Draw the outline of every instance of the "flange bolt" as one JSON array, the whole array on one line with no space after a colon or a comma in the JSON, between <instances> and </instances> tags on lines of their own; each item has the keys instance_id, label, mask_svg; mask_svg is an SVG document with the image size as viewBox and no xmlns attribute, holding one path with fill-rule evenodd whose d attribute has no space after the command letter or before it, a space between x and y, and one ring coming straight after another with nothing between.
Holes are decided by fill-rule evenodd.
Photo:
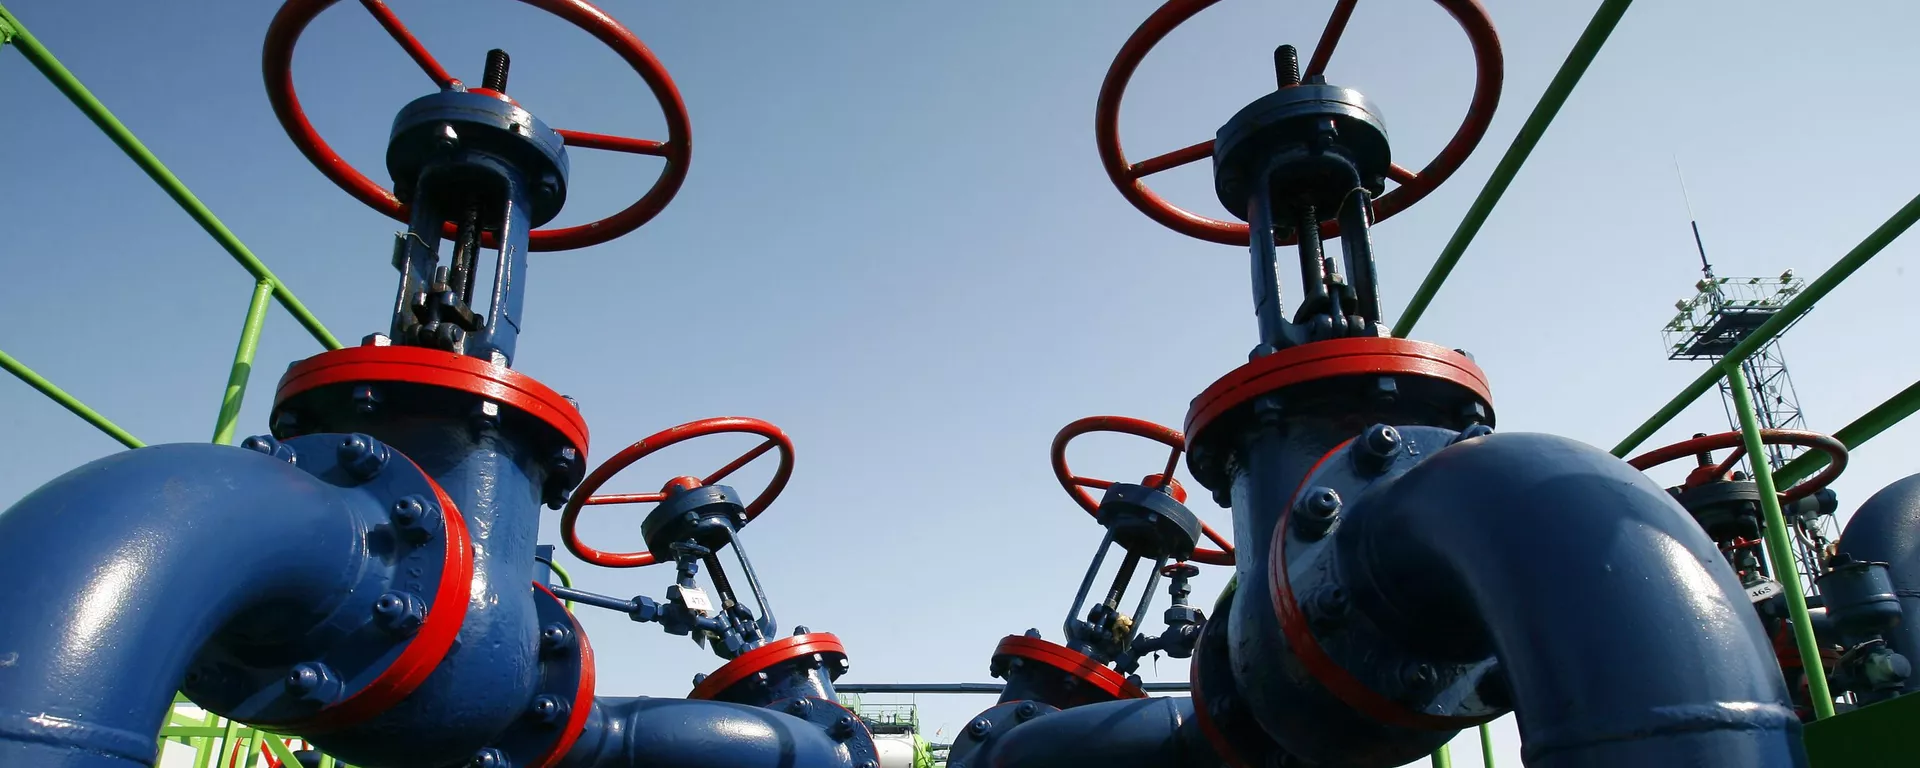
<instances>
[{"instance_id":1,"label":"flange bolt","mask_svg":"<svg viewBox=\"0 0 1920 768\"><path fill-rule=\"evenodd\" d=\"M326 705L336 700L339 695L340 681L325 664L318 662L308 662L295 665L284 680L287 691L303 701Z\"/></svg>"},{"instance_id":2,"label":"flange bolt","mask_svg":"<svg viewBox=\"0 0 1920 768\"><path fill-rule=\"evenodd\" d=\"M571 628L563 624L556 622L547 624L542 628L540 636L541 650L547 654L557 654L572 649L574 642L574 634Z\"/></svg>"},{"instance_id":3,"label":"flange bolt","mask_svg":"<svg viewBox=\"0 0 1920 768\"><path fill-rule=\"evenodd\" d=\"M1295 528L1299 535L1309 540L1315 540L1325 535L1337 520L1342 504L1339 494L1331 488L1316 486L1306 490L1295 503Z\"/></svg>"},{"instance_id":4,"label":"flange bolt","mask_svg":"<svg viewBox=\"0 0 1920 768\"><path fill-rule=\"evenodd\" d=\"M987 718L978 718L970 723L968 727L968 731L971 736L977 739L984 739L991 733L993 725Z\"/></svg>"},{"instance_id":5,"label":"flange bolt","mask_svg":"<svg viewBox=\"0 0 1920 768\"><path fill-rule=\"evenodd\" d=\"M490 747L482 750L469 762L470 768L510 768L510 761L503 751Z\"/></svg>"},{"instance_id":6,"label":"flange bolt","mask_svg":"<svg viewBox=\"0 0 1920 768\"><path fill-rule=\"evenodd\" d=\"M829 735L836 740L845 740L851 737L855 731L855 719L853 715L849 714L839 717L829 729Z\"/></svg>"},{"instance_id":7,"label":"flange bolt","mask_svg":"<svg viewBox=\"0 0 1920 768\"><path fill-rule=\"evenodd\" d=\"M407 637L416 633L423 623L425 616L425 607L421 599L412 593L401 591L394 591L383 594L375 600L372 610L375 622L380 628L395 636Z\"/></svg>"},{"instance_id":8,"label":"flange bolt","mask_svg":"<svg viewBox=\"0 0 1920 768\"><path fill-rule=\"evenodd\" d=\"M390 509L390 519L396 532L405 540L415 545L421 544L431 539L441 513L439 506L436 502L419 495L408 495L396 501Z\"/></svg>"},{"instance_id":9,"label":"flange bolt","mask_svg":"<svg viewBox=\"0 0 1920 768\"><path fill-rule=\"evenodd\" d=\"M1378 424L1371 427L1359 438L1354 441L1354 454L1361 469L1371 473L1381 472L1401 452L1404 442L1402 435L1391 425Z\"/></svg>"},{"instance_id":10,"label":"flange bolt","mask_svg":"<svg viewBox=\"0 0 1920 768\"><path fill-rule=\"evenodd\" d=\"M568 705L557 697L549 694L542 694L533 699L527 713L529 718L544 725L556 725L567 715Z\"/></svg>"},{"instance_id":11,"label":"flange bolt","mask_svg":"<svg viewBox=\"0 0 1920 768\"><path fill-rule=\"evenodd\" d=\"M361 481L371 480L379 474L389 459L390 451L386 446L368 435L356 433L345 436L337 450L337 458L342 467L354 478Z\"/></svg>"}]
</instances>

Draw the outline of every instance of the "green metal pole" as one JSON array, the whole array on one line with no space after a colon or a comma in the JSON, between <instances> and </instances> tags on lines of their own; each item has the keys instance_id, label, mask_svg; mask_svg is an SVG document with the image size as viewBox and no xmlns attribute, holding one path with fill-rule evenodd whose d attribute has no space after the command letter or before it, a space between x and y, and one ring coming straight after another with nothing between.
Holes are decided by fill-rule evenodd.
<instances>
[{"instance_id":1,"label":"green metal pole","mask_svg":"<svg viewBox=\"0 0 1920 768\"><path fill-rule=\"evenodd\" d=\"M1495 759L1489 724L1483 723L1478 726L1484 768L1495 768Z\"/></svg>"},{"instance_id":2,"label":"green metal pole","mask_svg":"<svg viewBox=\"0 0 1920 768\"><path fill-rule=\"evenodd\" d=\"M57 403L129 448L141 448L145 444L74 397L65 392L14 358L0 350L0 367L4 369Z\"/></svg>"},{"instance_id":3,"label":"green metal pole","mask_svg":"<svg viewBox=\"0 0 1920 768\"><path fill-rule=\"evenodd\" d=\"M257 281L250 301L217 420L212 442L225 445L231 442L252 369L260 335L264 324L268 302L274 284L265 278Z\"/></svg>"},{"instance_id":4,"label":"green metal pole","mask_svg":"<svg viewBox=\"0 0 1920 768\"><path fill-rule=\"evenodd\" d=\"M1920 196L1916 196L1838 261L1723 357L1714 367L1703 373L1612 450L1616 456L1624 457L1695 401L1724 375L1728 376L1737 371L1744 360L1796 321L1836 287L1920 219Z\"/></svg>"},{"instance_id":5,"label":"green metal pole","mask_svg":"<svg viewBox=\"0 0 1920 768\"><path fill-rule=\"evenodd\" d=\"M1431 766L1434 768L1451 768L1451 763L1449 746L1444 744L1438 749L1431 754Z\"/></svg>"},{"instance_id":6,"label":"green metal pole","mask_svg":"<svg viewBox=\"0 0 1920 768\"><path fill-rule=\"evenodd\" d=\"M1850 449L1855 448L1920 410L1920 383L1915 383L1835 432L1833 436ZM1818 451L1809 451L1773 473L1777 484L1789 486L1811 475L1829 463L1825 454Z\"/></svg>"},{"instance_id":7,"label":"green metal pole","mask_svg":"<svg viewBox=\"0 0 1920 768\"><path fill-rule=\"evenodd\" d=\"M224 733L220 741L220 753L217 758L221 767L242 768L246 763L243 757L239 763L234 763L234 748L237 744L237 736L240 726L237 721L227 720Z\"/></svg>"},{"instance_id":8,"label":"green metal pole","mask_svg":"<svg viewBox=\"0 0 1920 768\"><path fill-rule=\"evenodd\" d=\"M1632 0L1605 0L1590 21L1526 120L1419 287L1392 332L1395 336L1405 338L1419 320L1546 131L1630 5Z\"/></svg>"},{"instance_id":9,"label":"green metal pole","mask_svg":"<svg viewBox=\"0 0 1920 768\"><path fill-rule=\"evenodd\" d=\"M1729 373L1728 378L1766 524L1764 536L1774 570L1784 589L1798 649L1817 719L1831 717L1835 711L1788 537L1787 529L1770 465L1767 460L1747 378L1740 366L1736 365Z\"/></svg>"},{"instance_id":10,"label":"green metal pole","mask_svg":"<svg viewBox=\"0 0 1920 768\"><path fill-rule=\"evenodd\" d=\"M12 30L11 44L18 48L34 66L81 110L209 234L257 279L272 282L274 296L317 340L329 349L339 349L342 345L276 276L155 156L40 43L4 6L0 4L0 22Z\"/></svg>"}]
</instances>

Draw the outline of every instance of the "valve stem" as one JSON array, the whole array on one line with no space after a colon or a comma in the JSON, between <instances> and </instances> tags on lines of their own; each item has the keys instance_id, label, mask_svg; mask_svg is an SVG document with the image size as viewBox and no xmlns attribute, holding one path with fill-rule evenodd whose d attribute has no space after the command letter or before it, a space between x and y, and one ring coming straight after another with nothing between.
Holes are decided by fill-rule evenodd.
<instances>
[{"instance_id":1,"label":"valve stem","mask_svg":"<svg viewBox=\"0 0 1920 768\"><path fill-rule=\"evenodd\" d=\"M1298 85L1300 81L1300 69L1297 49L1289 43L1276 48L1274 54L1274 63L1278 87L1282 89Z\"/></svg>"},{"instance_id":2,"label":"valve stem","mask_svg":"<svg viewBox=\"0 0 1920 768\"><path fill-rule=\"evenodd\" d=\"M492 49L487 52L485 66L482 83L482 87L502 94L506 93L506 86L510 61L508 54L502 49Z\"/></svg>"}]
</instances>

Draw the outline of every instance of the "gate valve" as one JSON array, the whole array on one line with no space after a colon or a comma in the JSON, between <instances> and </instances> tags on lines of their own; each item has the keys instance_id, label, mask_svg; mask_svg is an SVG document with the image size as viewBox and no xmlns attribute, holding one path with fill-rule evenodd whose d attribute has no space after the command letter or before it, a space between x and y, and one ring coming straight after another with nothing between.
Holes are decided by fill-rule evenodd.
<instances>
[{"instance_id":1,"label":"gate valve","mask_svg":"<svg viewBox=\"0 0 1920 768\"><path fill-rule=\"evenodd\" d=\"M1222 244L1251 246L1255 301L1262 337L1254 357L1317 340L1384 336L1369 227L1422 199L1457 170L1488 130L1499 95L1504 68L1497 35L1483 8L1473 0L1438 0L1468 34L1478 71L1465 121L1435 159L1417 173L1392 162L1385 126L1378 110L1358 91L1329 84L1324 73L1353 9L1353 0L1338 3L1303 73L1295 47L1283 44L1274 53L1277 90L1247 105L1218 130L1214 139L1138 162L1128 162L1119 142L1119 110L1128 82L1147 53L1173 29L1219 0L1169 0L1149 17L1124 44L1102 83L1096 110L1096 140L1105 169L1122 196L1149 217L1182 234ZM1144 177L1209 158L1213 159L1216 195L1223 206L1245 224L1202 217L1173 205L1146 187ZM1304 302L1290 322L1281 311L1276 246L1297 244ZM1322 251L1322 237L1341 237L1345 266ZM1387 193L1389 179L1399 186Z\"/></svg>"},{"instance_id":2,"label":"gate valve","mask_svg":"<svg viewBox=\"0 0 1920 768\"><path fill-rule=\"evenodd\" d=\"M793 461L793 444L781 429L761 420L739 417L720 417L687 423L656 433L620 451L588 475L562 511L561 536L569 551L587 563L614 568L640 567L667 560L677 564L677 577L658 616L670 633L692 635L698 644L714 639L713 652L730 660L776 636L777 622L743 545L740 531L770 505L790 480ZM662 449L690 439L726 433L748 433L764 438L763 442L705 477L679 476L668 481L655 493L594 495L606 481L635 462ZM575 527L582 507L634 503L657 504L640 523L647 550L642 552L605 552L583 544ZM777 448L780 460L769 485L751 502L743 502L736 490L719 482L756 459ZM757 616L741 600L716 553L731 547L758 608ZM715 591L712 599L693 580L703 563Z\"/></svg>"},{"instance_id":3,"label":"gate valve","mask_svg":"<svg viewBox=\"0 0 1920 768\"><path fill-rule=\"evenodd\" d=\"M1735 570L1759 576L1758 559L1738 545L1743 541L1760 539L1764 526L1757 483L1734 469L1746 455L1743 435L1739 430L1715 434L1698 433L1688 440L1659 448L1628 460L1630 465L1643 471L1692 455L1698 463L1681 484L1667 490L1723 548ZM1762 445L1794 445L1816 450L1828 457L1828 463L1818 474L1778 492L1784 516L1797 521L1809 535L1818 535L1805 522L1837 510L1837 498L1828 486L1845 470L1848 458L1847 446L1831 436L1800 430L1761 429ZM1715 461L1713 450L1732 449L1724 459Z\"/></svg>"},{"instance_id":4,"label":"gate valve","mask_svg":"<svg viewBox=\"0 0 1920 768\"><path fill-rule=\"evenodd\" d=\"M585 0L521 0L581 28L613 49L648 85L666 117L669 138L665 142L552 129L506 94L509 56L498 48L487 53L481 87L472 88L452 77L381 0L361 0L380 25L424 71L439 90L405 105L394 120L385 159L394 190L388 191L349 164L322 139L306 115L292 83L292 59L297 40L314 17L338 0L289 0L273 19L263 55L263 70L274 113L297 147L323 174L361 202L409 226L397 236L392 261L402 277L390 330L391 339L398 344L431 347L510 365L519 331L528 252L580 248L608 241L633 231L659 213L682 185L690 156L690 131L685 105L659 61L631 32ZM567 198L569 167L566 146L657 156L667 160L660 177L641 199L610 217L578 226L535 231L558 215ZM483 249L494 252L493 286L476 302ZM442 237L454 240L448 263L441 265L438 253Z\"/></svg>"}]
</instances>

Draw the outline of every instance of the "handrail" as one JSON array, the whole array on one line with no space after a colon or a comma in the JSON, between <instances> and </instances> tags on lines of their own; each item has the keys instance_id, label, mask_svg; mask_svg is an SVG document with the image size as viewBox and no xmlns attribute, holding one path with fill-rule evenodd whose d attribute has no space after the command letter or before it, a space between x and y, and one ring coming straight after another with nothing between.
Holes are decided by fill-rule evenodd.
<instances>
[{"instance_id":1,"label":"handrail","mask_svg":"<svg viewBox=\"0 0 1920 768\"><path fill-rule=\"evenodd\" d=\"M0 367L4 369L98 429L130 448L144 447L145 443L35 372L3 351L0 351Z\"/></svg>"},{"instance_id":2,"label":"handrail","mask_svg":"<svg viewBox=\"0 0 1920 768\"><path fill-rule=\"evenodd\" d=\"M1670 421L1722 378L1736 372L1746 359L1794 323L1845 279L1852 274L1920 219L1920 196L1916 196L1784 305L1771 317L1677 395L1613 449L1614 455L1624 457Z\"/></svg>"},{"instance_id":3,"label":"handrail","mask_svg":"<svg viewBox=\"0 0 1920 768\"><path fill-rule=\"evenodd\" d=\"M1629 6L1632 0L1605 0L1587 25L1489 178L1418 288L1393 329L1393 336L1405 338L1422 316L1537 144Z\"/></svg>"},{"instance_id":4,"label":"handrail","mask_svg":"<svg viewBox=\"0 0 1920 768\"><path fill-rule=\"evenodd\" d=\"M0 46L11 45L20 50L24 56L237 261L256 281L216 421L213 442L230 443L252 369L253 360L264 323L267 297L274 297L313 337L328 349L339 349L342 345L277 277L177 177L4 7L0 4ZM17 360L0 351L0 367L131 449L145 446L143 442Z\"/></svg>"},{"instance_id":5,"label":"handrail","mask_svg":"<svg viewBox=\"0 0 1920 768\"><path fill-rule=\"evenodd\" d=\"M242 266L258 280L272 281L274 297L327 349L340 349L342 345L278 278L123 124L0 3L0 21L10 28L12 37L8 42L21 51L31 63L165 191L187 213Z\"/></svg>"}]
</instances>

